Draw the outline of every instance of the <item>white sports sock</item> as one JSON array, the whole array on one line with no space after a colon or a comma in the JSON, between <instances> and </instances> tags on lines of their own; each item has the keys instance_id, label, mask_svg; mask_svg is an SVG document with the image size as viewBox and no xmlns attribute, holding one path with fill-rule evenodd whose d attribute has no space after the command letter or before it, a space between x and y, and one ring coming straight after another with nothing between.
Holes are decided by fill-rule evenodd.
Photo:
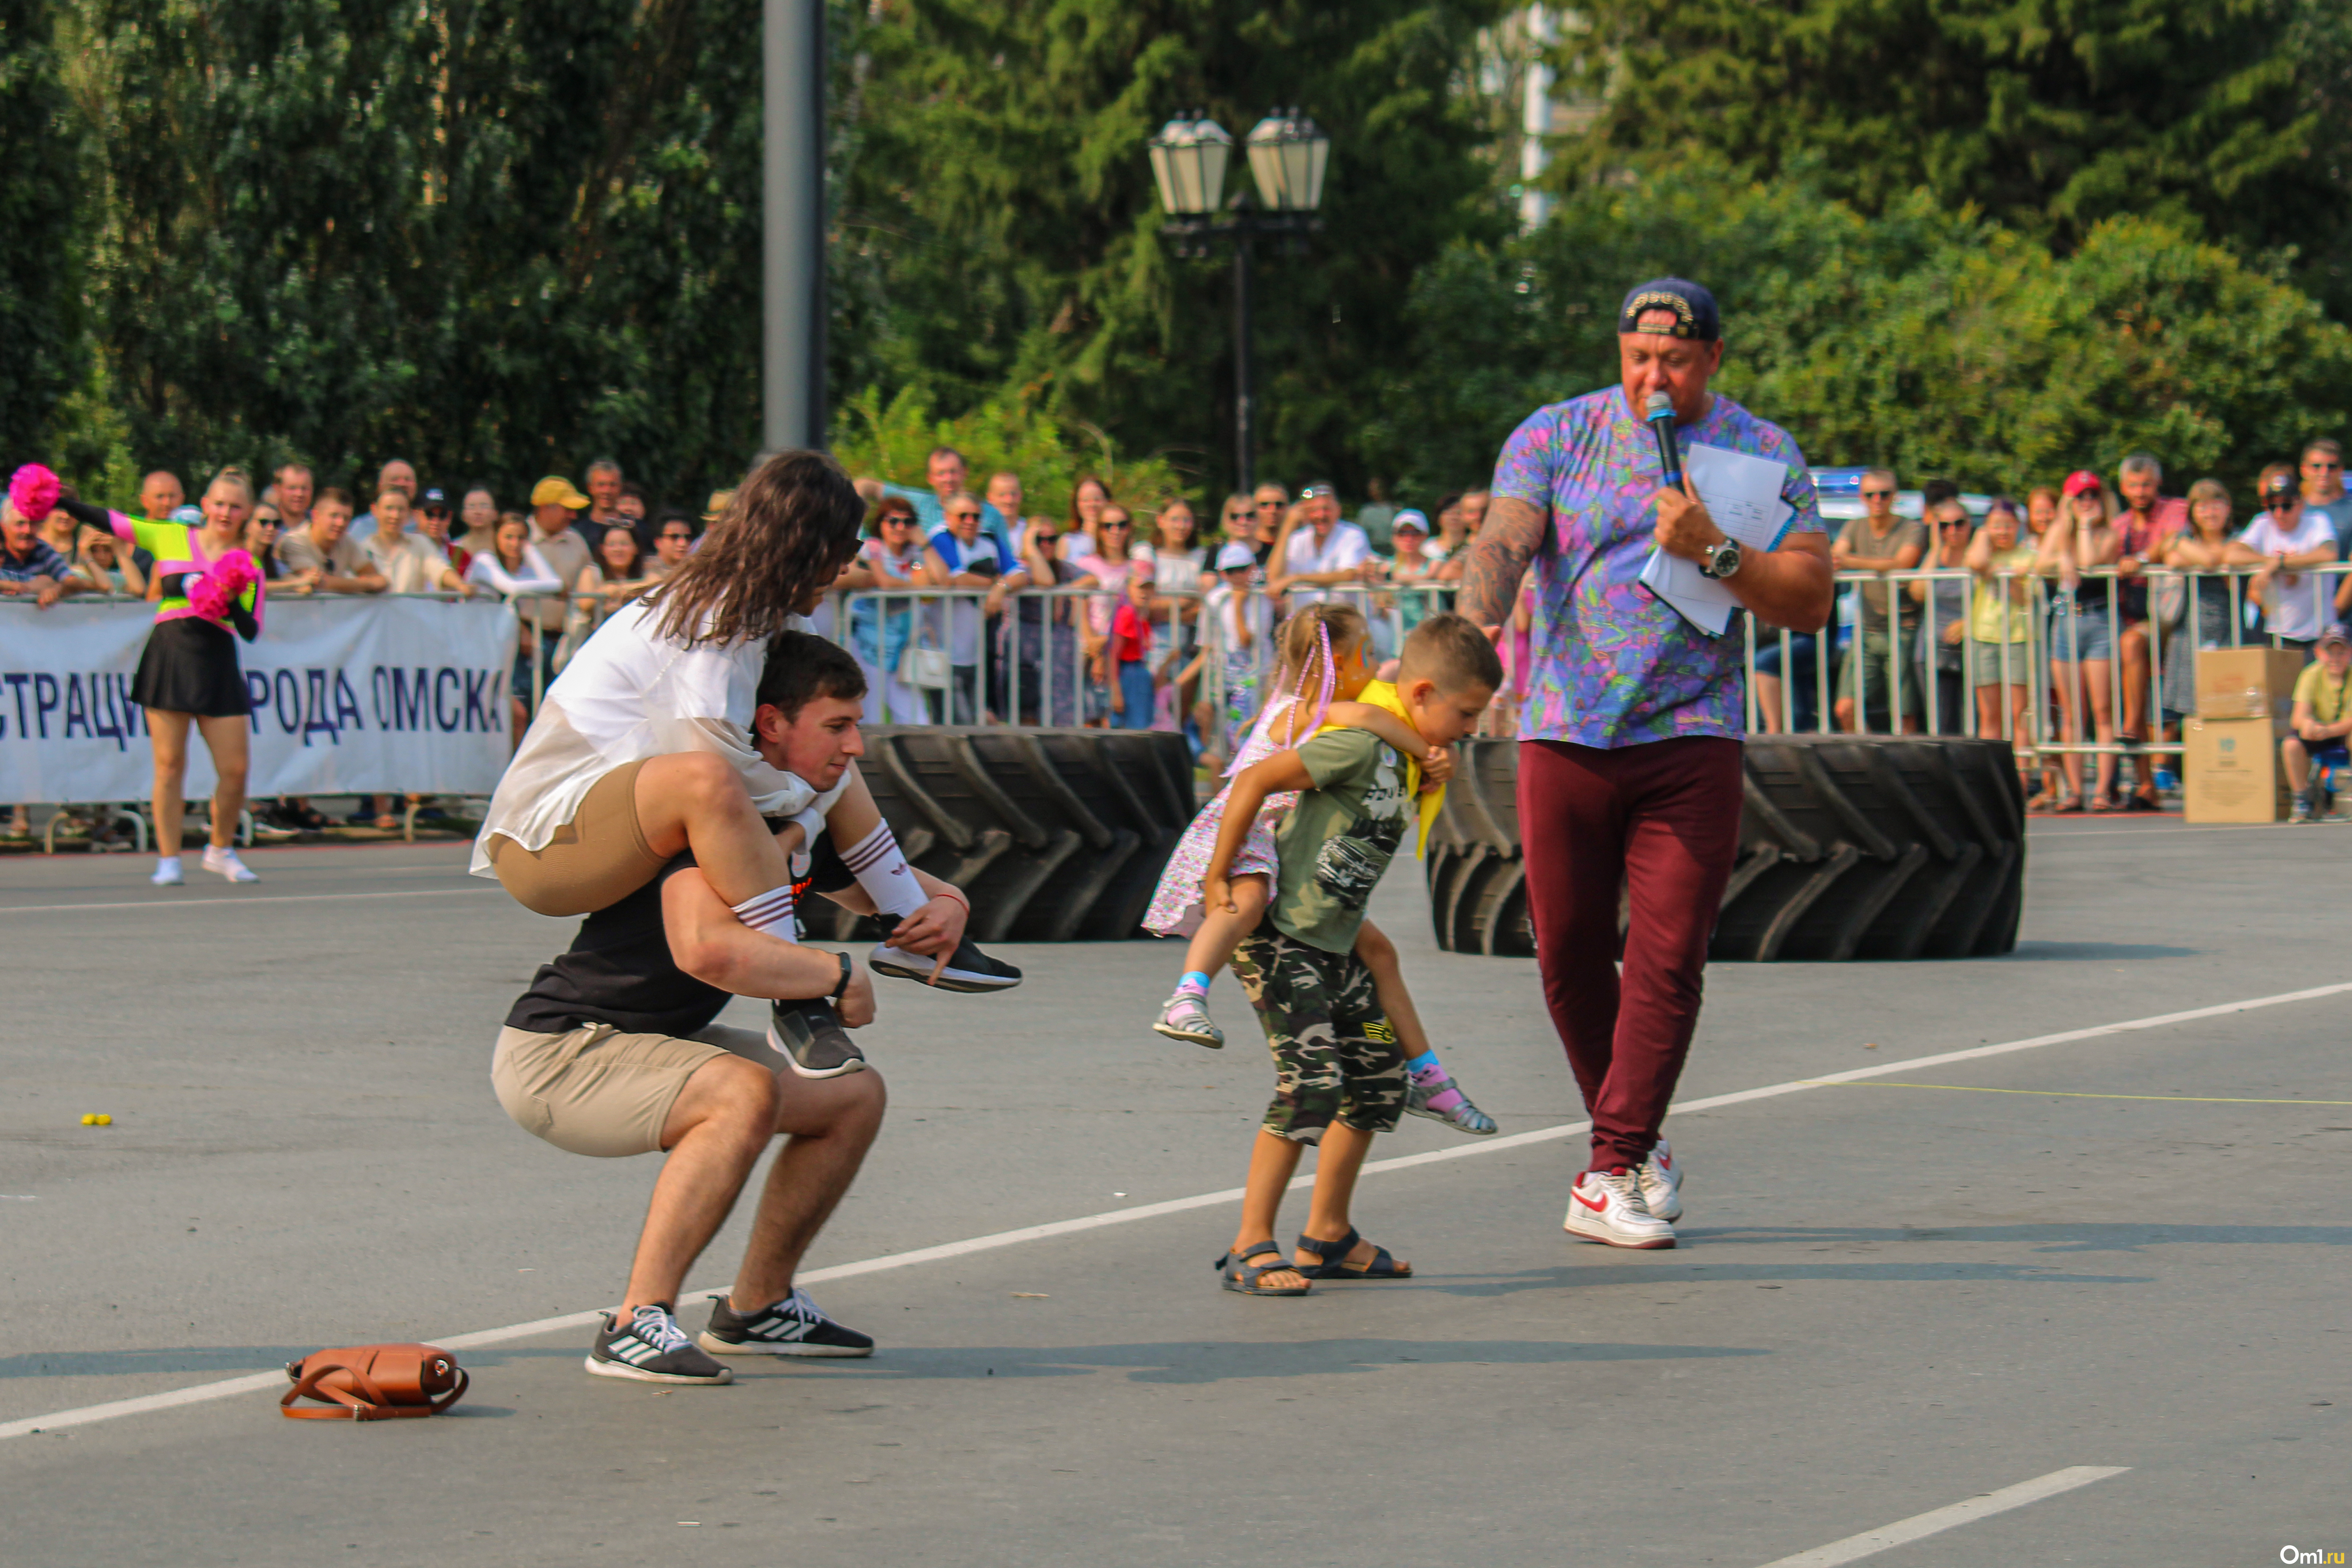
<instances>
[{"instance_id":1,"label":"white sports sock","mask_svg":"<svg viewBox=\"0 0 2352 1568\"><path fill-rule=\"evenodd\" d=\"M793 889L785 885L731 907L744 925L790 942L797 942L799 939Z\"/></svg>"},{"instance_id":2,"label":"white sports sock","mask_svg":"<svg viewBox=\"0 0 2352 1568\"><path fill-rule=\"evenodd\" d=\"M882 822L864 839L842 851L843 861L882 914L904 918L921 909L930 900L901 852L887 822Z\"/></svg>"}]
</instances>

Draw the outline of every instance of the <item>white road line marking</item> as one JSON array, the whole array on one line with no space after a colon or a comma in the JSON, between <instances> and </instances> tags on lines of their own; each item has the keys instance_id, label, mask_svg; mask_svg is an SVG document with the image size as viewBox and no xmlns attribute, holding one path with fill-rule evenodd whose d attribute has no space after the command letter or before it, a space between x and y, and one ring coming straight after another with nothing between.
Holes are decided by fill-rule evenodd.
<instances>
[{"instance_id":1,"label":"white road line marking","mask_svg":"<svg viewBox=\"0 0 2352 1568\"><path fill-rule=\"evenodd\" d=\"M1695 1112L1801 1092L1822 1086L2179 1024L2352 992L2350 982L1893 1062L1675 1103L1673 1111ZM1235 1202L1244 1194L1234 1188L1062 1220L804 1272L798 1282L806 1285L891 1270ZM281 1374L257 1374L0 1424L0 1440L219 1398L275 1385ZM1368 1162L1363 1173L1402 1170L1564 1139L1591 1130L1591 1121L1578 1121L1439 1150ZM483 1347L598 1323L606 1309L597 1309L426 1341L452 1350ZM1291 1191L1311 1187L1310 1173L1293 1180ZM689 1297L712 1294L717 1287L685 1291Z\"/></svg>"},{"instance_id":2,"label":"white road line marking","mask_svg":"<svg viewBox=\"0 0 2352 1568\"><path fill-rule=\"evenodd\" d=\"M2035 1479L1902 1521L1765 1564L1763 1568L1835 1568L1908 1542L2126 1472L2129 1468L2080 1466L2063 1468Z\"/></svg>"},{"instance_id":3,"label":"white road line marking","mask_svg":"<svg viewBox=\"0 0 2352 1568\"><path fill-rule=\"evenodd\" d=\"M384 891L279 895L257 893L236 897L190 899L159 897L151 900L70 903L32 906L0 906L0 914L21 912L65 912L81 910L168 910L210 905L234 904L247 906L277 902L316 901L462 895L504 890L492 886L436 889L404 889Z\"/></svg>"}]
</instances>

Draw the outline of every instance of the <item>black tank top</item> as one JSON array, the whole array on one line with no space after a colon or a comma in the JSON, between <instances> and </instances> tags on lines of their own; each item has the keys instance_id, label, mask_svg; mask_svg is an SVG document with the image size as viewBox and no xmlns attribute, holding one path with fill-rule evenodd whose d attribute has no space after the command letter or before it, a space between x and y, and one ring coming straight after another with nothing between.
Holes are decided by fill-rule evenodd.
<instances>
[{"instance_id":1,"label":"black tank top","mask_svg":"<svg viewBox=\"0 0 2352 1568\"><path fill-rule=\"evenodd\" d=\"M662 915L663 887L669 878L695 864L688 854L674 860L646 887L585 919L569 950L541 969L506 1018L507 1026L541 1034L565 1033L586 1025L606 1024L623 1032L687 1037L710 1025L730 999L728 993L691 976L677 966L668 947Z\"/></svg>"}]
</instances>

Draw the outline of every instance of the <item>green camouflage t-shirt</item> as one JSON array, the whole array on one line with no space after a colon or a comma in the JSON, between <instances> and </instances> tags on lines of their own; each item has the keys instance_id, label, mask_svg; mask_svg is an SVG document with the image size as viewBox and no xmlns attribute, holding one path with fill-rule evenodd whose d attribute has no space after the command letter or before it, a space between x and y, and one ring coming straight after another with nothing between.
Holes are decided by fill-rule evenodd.
<instances>
[{"instance_id":1,"label":"green camouflage t-shirt","mask_svg":"<svg viewBox=\"0 0 2352 1568\"><path fill-rule=\"evenodd\" d=\"M1410 817L1403 762L1392 749L1368 731L1349 729L1317 735L1296 749L1316 787L1303 793L1276 835L1280 869L1270 914L1276 928L1301 942L1338 954L1352 951L1369 899L1404 837Z\"/></svg>"}]
</instances>

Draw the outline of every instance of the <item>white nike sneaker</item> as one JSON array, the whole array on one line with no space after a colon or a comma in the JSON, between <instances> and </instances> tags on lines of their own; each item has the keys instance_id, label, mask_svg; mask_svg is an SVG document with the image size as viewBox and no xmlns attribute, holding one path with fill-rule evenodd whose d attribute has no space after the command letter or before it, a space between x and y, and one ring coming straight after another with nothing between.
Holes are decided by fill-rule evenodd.
<instances>
[{"instance_id":1,"label":"white nike sneaker","mask_svg":"<svg viewBox=\"0 0 2352 1568\"><path fill-rule=\"evenodd\" d=\"M223 876L229 882L238 884L258 882L258 876L242 862L233 847L224 847L207 846L201 863L205 870Z\"/></svg>"},{"instance_id":2,"label":"white nike sneaker","mask_svg":"<svg viewBox=\"0 0 2352 1568\"><path fill-rule=\"evenodd\" d=\"M184 885L184 879L181 860L178 856L158 857L156 868L151 877L151 884L160 887L175 887Z\"/></svg>"},{"instance_id":3,"label":"white nike sneaker","mask_svg":"<svg viewBox=\"0 0 2352 1568\"><path fill-rule=\"evenodd\" d=\"M1620 1166L1608 1171L1585 1171L1576 1179L1563 1226L1570 1234L1605 1245L1635 1249L1673 1248L1677 1243L1672 1226L1650 1213L1643 1197L1640 1179L1634 1172Z\"/></svg>"},{"instance_id":4,"label":"white nike sneaker","mask_svg":"<svg viewBox=\"0 0 2352 1568\"><path fill-rule=\"evenodd\" d=\"M1674 1157L1666 1141L1661 1138L1639 1170L1639 1180L1647 1208L1654 1217L1670 1223L1681 1220L1684 1212L1679 1194L1684 1172Z\"/></svg>"}]
</instances>

